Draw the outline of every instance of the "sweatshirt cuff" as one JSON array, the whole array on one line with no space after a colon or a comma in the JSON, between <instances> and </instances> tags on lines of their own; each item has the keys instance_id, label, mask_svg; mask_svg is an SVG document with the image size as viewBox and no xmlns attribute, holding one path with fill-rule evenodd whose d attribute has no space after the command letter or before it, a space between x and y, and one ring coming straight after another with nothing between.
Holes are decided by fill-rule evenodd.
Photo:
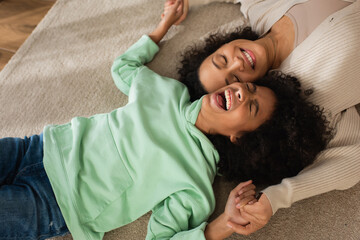
<instances>
[{"instance_id":1,"label":"sweatshirt cuff","mask_svg":"<svg viewBox=\"0 0 360 240\"><path fill-rule=\"evenodd\" d=\"M208 223L206 221L199 225L199 226L188 231L185 231L177 233L176 235L171 238L171 240L181 240L185 239L194 240L206 240L204 232L205 232L205 229Z\"/></svg>"},{"instance_id":2,"label":"sweatshirt cuff","mask_svg":"<svg viewBox=\"0 0 360 240\"><path fill-rule=\"evenodd\" d=\"M262 191L267 197L271 205L273 213L273 216L277 211L278 209L283 208L287 208L291 206L292 200L292 193L290 185L290 182L286 179L284 179L281 183L273 186L271 186Z\"/></svg>"}]
</instances>

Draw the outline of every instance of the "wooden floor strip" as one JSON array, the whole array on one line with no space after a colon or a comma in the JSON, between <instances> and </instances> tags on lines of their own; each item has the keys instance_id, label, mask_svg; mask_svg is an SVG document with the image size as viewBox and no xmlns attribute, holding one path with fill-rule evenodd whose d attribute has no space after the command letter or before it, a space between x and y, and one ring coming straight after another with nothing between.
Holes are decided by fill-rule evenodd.
<instances>
[{"instance_id":1,"label":"wooden floor strip","mask_svg":"<svg viewBox=\"0 0 360 240\"><path fill-rule=\"evenodd\" d=\"M8 61L11 57L9 58L10 55L17 50L31 33L55 2L55 0L0 0L0 50L1 48L0 63L1 61L0 71L3 67L3 63Z\"/></svg>"},{"instance_id":2,"label":"wooden floor strip","mask_svg":"<svg viewBox=\"0 0 360 240\"><path fill-rule=\"evenodd\" d=\"M14 54L16 52L9 51L4 49L0 49L0 70L2 70Z\"/></svg>"}]
</instances>

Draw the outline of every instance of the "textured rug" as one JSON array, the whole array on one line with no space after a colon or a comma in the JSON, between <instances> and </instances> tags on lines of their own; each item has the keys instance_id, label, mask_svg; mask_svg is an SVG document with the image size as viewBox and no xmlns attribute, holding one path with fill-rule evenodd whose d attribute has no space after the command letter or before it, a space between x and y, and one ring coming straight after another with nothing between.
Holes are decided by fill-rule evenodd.
<instances>
[{"instance_id":1,"label":"textured rug","mask_svg":"<svg viewBox=\"0 0 360 240\"><path fill-rule=\"evenodd\" d=\"M58 0L42 21L0 74L0 137L19 137L40 133L46 124L58 124L67 122L74 116L89 116L110 111L125 104L128 98L115 87L110 74L110 68L114 59L140 38L142 34L150 33L158 23L164 2L157 0L135 0L127 1L105 0L101 1L85 0ZM282 240L323 239L360 239L360 183L347 191L334 191L298 202L288 209L280 209L265 228L247 237L234 234L230 239L278 239ZM175 78L181 51L187 46L196 43L210 32L220 29L232 29L245 23L239 11L239 5L216 3L191 10L187 19L181 26L173 27L161 44L162 50L148 66L162 75ZM104 239L109 240L126 239L145 239L147 223L150 212L135 222L106 234ZM219 178L214 184L217 201L217 207L213 217L223 211L225 202L229 192L237 183L229 183ZM55 239L70 240L71 235Z\"/></svg>"}]
</instances>

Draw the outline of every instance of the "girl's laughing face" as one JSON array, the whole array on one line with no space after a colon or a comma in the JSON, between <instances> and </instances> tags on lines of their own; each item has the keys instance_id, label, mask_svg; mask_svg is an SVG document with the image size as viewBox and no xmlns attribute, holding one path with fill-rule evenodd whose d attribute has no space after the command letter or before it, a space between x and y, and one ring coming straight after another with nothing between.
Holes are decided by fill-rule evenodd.
<instances>
[{"instance_id":1,"label":"girl's laughing face","mask_svg":"<svg viewBox=\"0 0 360 240\"><path fill-rule=\"evenodd\" d=\"M237 82L225 87L224 87L213 93L207 94L202 101L202 106L197 120L195 125L202 131L209 134L219 134L230 137L230 140L233 141L242 136L243 133L255 130L270 118L275 108L276 101L276 97L273 91L268 88L256 85L252 83L241 83Z\"/></svg>"}]
</instances>

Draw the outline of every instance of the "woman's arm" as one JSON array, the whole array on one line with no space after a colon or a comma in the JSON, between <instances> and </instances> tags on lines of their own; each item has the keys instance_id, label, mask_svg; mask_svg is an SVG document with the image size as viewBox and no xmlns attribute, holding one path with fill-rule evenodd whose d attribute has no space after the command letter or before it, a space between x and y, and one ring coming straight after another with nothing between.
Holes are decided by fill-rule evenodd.
<instances>
[{"instance_id":1,"label":"woman's arm","mask_svg":"<svg viewBox=\"0 0 360 240\"><path fill-rule=\"evenodd\" d=\"M283 180L279 185L272 186L264 190L270 200L274 214L280 208L290 207L294 202L333 190L342 190L350 188L360 181L360 163L359 159L360 153L360 118L354 106L341 113L341 119L336 126L336 134L330 142L325 150L318 155L314 163L300 172L297 176Z\"/></svg>"},{"instance_id":2,"label":"woman's arm","mask_svg":"<svg viewBox=\"0 0 360 240\"><path fill-rule=\"evenodd\" d=\"M251 222L246 227L235 224L231 224L235 232L245 235L250 234L265 226L271 217L271 213L275 213L280 208L290 207L294 202L333 190L343 190L351 187L360 181L360 161L358 160L360 155L360 119L355 107L347 109L342 115L342 118L337 125L335 138L330 141L328 148L321 153L313 164L294 177L285 179L280 184L266 188L258 203L253 205L244 207L245 212L242 216Z\"/></svg>"}]
</instances>

